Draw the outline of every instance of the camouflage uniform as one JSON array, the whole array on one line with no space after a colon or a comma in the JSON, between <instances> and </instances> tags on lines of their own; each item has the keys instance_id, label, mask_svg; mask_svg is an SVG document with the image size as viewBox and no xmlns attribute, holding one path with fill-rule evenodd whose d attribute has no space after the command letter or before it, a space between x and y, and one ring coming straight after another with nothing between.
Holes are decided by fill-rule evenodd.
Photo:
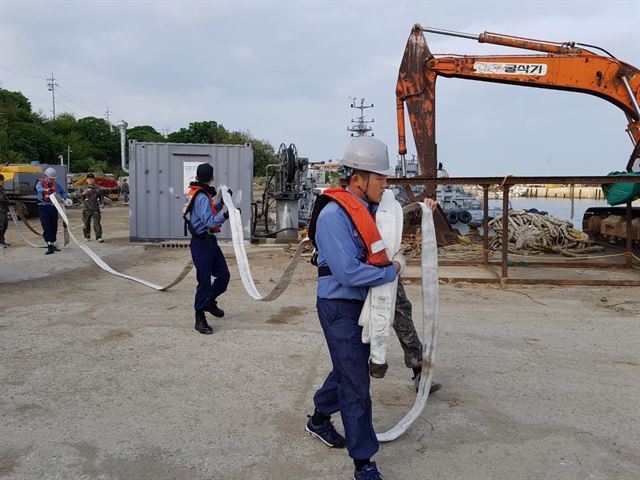
<instances>
[{"instance_id":1,"label":"camouflage uniform","mask_svg":"<svg viewBox=\"0 0 640 480\"><path fill-rule=\"evenodd\" d=\"M8 216L9 206L10 202L5 192L4 187L0 186L0 245L4 245L6 244L4 236L6 231L8 227Z\"/></svg>"},{"instance_id":2,"label":"camouflage uniform","mask_svg":"<svg viewBox=\"0 0 640 480\"><path fill-rule=\"evenodd\" d=\"M81 189L77 196L82 204L83 208L82 216L84 225L83 229L84 239L90 239L91 223L92 218L96 239L102 239L101 215L100 208L103 204L103 193L101 188L95 184L93 185L84 185Z\"/></svg>"},{"instance_id":3,"label":"camouflage uniform","mask_svg":"<svg viewBox=\"0 0 640 480\"><path fill-rule=\"evenodd\" d=\"M120 188L120 195L122 199L125 203L129 201L129 187L128 183L123 183Z\"/></svg>"},{"instance_id":4,"label":"camouflage uniform","mask_svg":"<svg viewBox=\"0 0 640 480\"><path fill-rule=\"evenodd\" d=\"M405 365L409 368L417 368L422 366L422 345L415 328L412 318L412 305L407 297L403 283L398 280L397 294L393 327L401 344L404 353Z\"/></svg>"}]
</instances>

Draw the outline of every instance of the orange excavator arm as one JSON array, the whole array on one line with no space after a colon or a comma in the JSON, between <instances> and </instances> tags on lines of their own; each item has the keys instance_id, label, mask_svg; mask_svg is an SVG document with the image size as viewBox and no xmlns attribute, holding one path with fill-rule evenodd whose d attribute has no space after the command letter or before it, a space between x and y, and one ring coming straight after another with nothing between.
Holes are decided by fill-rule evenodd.
<instances>
[{"instance_id":1,"label":"orange excavator arm","mask_svg":"<svg viewBox=\"0 0 640 480\"><path fill-rule=\"evenodd\" d=\"M417 23L411 32L400 68L396 89L399 145L399 154L406 155L405 122L404 107L406 103L415 140L418 157L423 174L435 178L437 171L437 155L435 139L435 85L438 76L451 77L490 82L579 92L597 96L615 105L625 113L628 125L626 129L634 146L626 168L630 172L635 160L640 157L640 70L615 58L606 52L607 56L597 54L573 42L559 43L529 39L485 32L479 36L433 29L424 29ZM428 48L423 31L470 38L481 42L544 52L540 54L497 56L481 56L433 55ZM435 196L434 187L426 195Z\"/></svg>"}]
</instances>

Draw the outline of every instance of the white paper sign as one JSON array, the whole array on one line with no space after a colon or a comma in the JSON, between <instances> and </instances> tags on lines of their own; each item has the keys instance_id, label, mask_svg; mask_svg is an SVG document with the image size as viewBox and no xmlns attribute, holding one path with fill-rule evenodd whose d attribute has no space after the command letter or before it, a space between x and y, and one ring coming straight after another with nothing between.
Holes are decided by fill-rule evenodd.
<instances>
[{"instance_id":1,"label":"white paper sign","mask_svg":"<svg viewBox=\"0 0 640 480\"><path fill-rule=\"evenodd\" d=\"M508 63L486 62L474 62L474 71L478 73L501 75L523 75L544 76L547 72L547 64L523 63Z\"/></svg>"},{"instance_id":2,"label":"white paper sign","mask_svg":"<svg viewBox=\"0 0 640 480\"><path fill-rule=\"evenodd\" d=\"M196 180L196 172L198 165L202 162L183 162L183 182L184 188L183 190L184 194L188 194L189 184Z\"/></svg>"}]
</instances>

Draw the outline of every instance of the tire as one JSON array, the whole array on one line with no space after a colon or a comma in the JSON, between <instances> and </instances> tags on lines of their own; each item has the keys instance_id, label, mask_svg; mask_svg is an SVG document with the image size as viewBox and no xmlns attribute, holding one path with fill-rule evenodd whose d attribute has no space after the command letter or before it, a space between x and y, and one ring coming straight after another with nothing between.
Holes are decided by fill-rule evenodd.
<instances>
[{"instance_id":1,"label":"tire","mask_svg":"<svg viewBox=\"0 0 640 480\"><path fill-rule=\"evenodd\" d=\"M459 221L465 224L468 224L472 219L473 218L469 211L465 211L467 210L463 210L459 212Z\"/></svg>"},{"instance_id":2,"label":"tire","mask_svg":"<svg viewBox=\"0 0 640 480\"><path fill-rule=\"evenodd\" d=\"M454 224L458 222L459 220L459 216L457 211L451 210L447 212L447 220L449 223L450 224Z\"/></svg>"}]
</instances>

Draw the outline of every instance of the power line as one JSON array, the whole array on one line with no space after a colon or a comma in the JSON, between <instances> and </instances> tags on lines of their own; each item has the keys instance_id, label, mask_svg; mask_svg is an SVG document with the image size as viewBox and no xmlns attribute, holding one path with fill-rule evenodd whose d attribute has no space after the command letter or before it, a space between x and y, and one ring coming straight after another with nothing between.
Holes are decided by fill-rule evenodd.
<instances>
[{"instance_id":1,"label":"power line","mask_svg":"<svg viewBox=\"0 0 640 480\"><path fill-rule=\"evenodd\" d=\"M0 70L2 70L18 75L42 80L47 78L45 77L33 74L22 72L13 68L14 67L9 67L4 65L0 65Z\"/></svg>"},{"instance_id":2,"label":"power line","mask_svg":"<svg viewBox=\"0 0 640 480\"><path fill-rule=\"evenodd\" d=\"M67 89L59 85L59 94L62 90L66 95L66 96L70 101L79 106L84 110L93 114L97 117L104 116L97 113L101 108L93 104L86 102L82 101L79 99ZM117 116L115 112L109 110L110 117Z\"/></svg>"},{"instance_id":3,"label":"power line","mask_svg":"<svg viewBox=\"0 0 640 480\"><path fill-rule=\"evenodd\" d=\"M74 105L75 107L80 109L91 114L96 117L101 116L93 109L88 107L80 102L75 100L60 86L57 93L62 96L67 101Z\"/></svg>"}]
</instances>

